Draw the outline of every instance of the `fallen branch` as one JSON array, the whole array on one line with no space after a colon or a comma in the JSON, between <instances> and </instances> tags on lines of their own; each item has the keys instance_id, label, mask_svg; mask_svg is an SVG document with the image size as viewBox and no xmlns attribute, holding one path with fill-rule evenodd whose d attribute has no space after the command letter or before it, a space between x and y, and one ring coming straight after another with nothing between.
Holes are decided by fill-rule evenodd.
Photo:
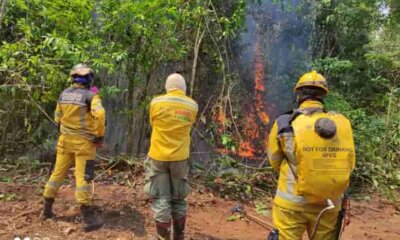
<instances>
[{"instance_id":1,"label":"fallen branch","mask_svg":"<svg viewBox=\"0 0 400 240\"><path fill-rule=\"evenodd\" d=\"M258 171L272 170L273 168L270 166L262 168L258 167L254 167L246 165L241 163L236 163L240 166L244 168L253 170Z\"/></svg>"},{"instance_id":2,"label":"fallen branch","mask_svg":"<svg viewBox=\"0 0 400 240\"><path fill-rule=\"evenodd\" d=\"M30 210L22 212L19 214L15 216L9 220L8 221L8 222L12 222L19 218L20 217L30 214L36 213L40 211L40 209L33 209L35 210Z\"/></svg>"},{"instance_id":3,"label":"fallen branch","mask_svg":"<svg viewBox=\"0 0 400 240\"><path fill-rule=\"evenodd\" d=\"M30 89L35 88L45 89L49 89L51 88L46 86L40 85L31 85L25 84L27 85L15 84L16 85L12 84L2 84L1 86L0 84L0 88L10 88L14 87L18 88L22 90L26 90L30 91Z\"/></svg>"},{"instance_id":4,"label":"fallen branch","mask_svg":"<svg viewBox=\"0 0 400 240\"><path fill-rule=\"evenodd\" d=\"M120 163L120 160L117 161L109 167L106 169L100 174L93 179L93 181L94 181L104 175L107 171L111 169Z\"/></svg>"},{"instance_id":5,"label":"fallen branch","mask_svg":"<svg viewBox=\"0 0 400 240\"><path fill-rule=\"evenodd\" d=\"M269 194L271 193L260 188L252 186L254 187L252 188L256 191L261 192L265 194Z\"/></svg>"},{"instance_id":6,"label":"fallen branch","mask_svg":"<svg viewBox=\"0 0 400 240\"><path fill-rule=\"evenodd\" d=\"M367 208L373 211L378 212L383 212L383 211L369 206L367 206Z\"/></svg>"}]
</instances>

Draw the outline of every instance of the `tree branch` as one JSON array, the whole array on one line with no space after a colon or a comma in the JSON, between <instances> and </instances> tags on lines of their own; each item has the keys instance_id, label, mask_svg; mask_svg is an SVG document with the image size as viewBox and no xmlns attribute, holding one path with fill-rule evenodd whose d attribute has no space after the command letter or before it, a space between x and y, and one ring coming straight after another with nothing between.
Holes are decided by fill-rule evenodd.
<instances>
[{"instance_id":1,"label":"tree branch","mask_svg":"<svg viewBox=\"0 0 400 240\"><path fill-rule=\"evenodd\" d=\"M1 4L0 13L0 31L2 28L2 22L6 9L6 7L8 0L0 0Z\"/></svg>"}]
</instances>

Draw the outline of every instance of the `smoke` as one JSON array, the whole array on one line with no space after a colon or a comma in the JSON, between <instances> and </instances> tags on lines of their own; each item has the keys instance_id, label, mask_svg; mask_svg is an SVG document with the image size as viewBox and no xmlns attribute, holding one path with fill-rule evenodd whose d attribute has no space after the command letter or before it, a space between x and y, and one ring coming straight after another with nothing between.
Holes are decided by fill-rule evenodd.
<instances>
[{"instance_id":1,"label":"smoke","mask_svg":"<svg viewBox=\"0 0 400 240\"><path fill-rule=\"evenodd\" d=\"M255 55L256 43L260 44L261 57L264 64L264 81L265 90L263 98L265 108L272 121L280 114L289 110L293 107L292 103L294 98L292 89L299 76L309 69L310 63L309 45L312 33L312 26L311 22L307 16L310 16L310 6L300 6L298 1L283 1L278 4L273 4L271 0L265 0L260 3L249 3L246 18L246 29L241 35L241 40L238 49L238 55L241 81L250 92L254 81L254 67L256 59Z\"/></svg>"}]
</instances>

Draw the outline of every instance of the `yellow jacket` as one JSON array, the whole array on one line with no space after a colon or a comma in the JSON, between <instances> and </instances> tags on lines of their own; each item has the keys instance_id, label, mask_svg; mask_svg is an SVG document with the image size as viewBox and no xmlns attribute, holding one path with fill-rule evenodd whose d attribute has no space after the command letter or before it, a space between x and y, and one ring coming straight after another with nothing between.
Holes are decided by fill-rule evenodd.
<instances>
[{"instance_id":1,"label":"yellow jacket","mask_svg":"<svg viewBox=\"0 0 400 240\"><path fill-rule=\"evenodd\" d=\"M279 173L279 177L277 191L274 200L274 204L287 209L297 211L309 211L314 212L322 210L327 205L323 204L311 204L299 192L299 185L295 175L298 170L296 163L296 150L295 137L289 126L288 121L291 117L291 114L283 114L275 122L271 130L269 138L268 153L269 161L272 167ZM302 103L299 108L300 110L311 109L321 112L323 105L317 101L310 101L310 100ZM337 212L341 209L341 198L337 199L332 199L336 207ZM351 159L352 162L351 171L354 167L354 159ZM349 135L352 143L352 134L350 130ZM296 120L292 121L295 125ZM354 149L354 143L351 147ZM282 125L288 125L286 127Z\"/></svg>"},{"instance_id":2,"label":"yellow jacket","mask_svg":"<svg viewBox=\"0 0 400 240\"><path fill-rule=\"evenodd\" d=\"M74 83L71 87L66 89L60 94L55 113L55 122L59 125L61 134L67 136L71 135L78 136L82 136L88 139L92 140L96 137L103 137L105 133L105 110L102 105L100 97L81 85Z\"/></svg>"},{"instance_id":3,"label":"yellow jacket","mask_svg":"<svg viewBox=\"0 0 400 240\"><path fill-rule=\"evenodd\" d=\"M179 161L189 159L190 137L190 131L192 126L195 121L198 109L197 103L189 97L185 96L184 92L180 90L173 90L164 95L154 98L150 104L150 123L152 127L151 143L148 156L155 160L164 161Z\"/></svg>"}]
</instances>

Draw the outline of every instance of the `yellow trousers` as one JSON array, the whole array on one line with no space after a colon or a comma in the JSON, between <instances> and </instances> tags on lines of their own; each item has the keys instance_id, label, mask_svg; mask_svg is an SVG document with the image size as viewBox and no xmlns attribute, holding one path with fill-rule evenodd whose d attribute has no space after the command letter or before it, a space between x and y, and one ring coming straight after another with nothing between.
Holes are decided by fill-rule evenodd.
<instances>
[{"instance_id":1,"label":"yellow trousers","mask_svg":"<svg viewBox=\"0 0 400 240\"><path fill-rule=\"evenodd\" d=\"M297 211L290 210L274 205L273 208L273 221L275 226L279 231L279 240L301 240L304 232L307 231L309 237L312 232L318 216L319 212ZM336 232L336 227L338 216L338 210L330 210L325 212L321 218L319 225L313 240L335 240Z\"/></svg>"},{"instance_id":2,"label":"yellow trousers","mask_svg":"<svg viewBox=\"0 0 400 240\"><path fill-rule=\"evenodd\" d=\"M95 154L96 150L92 141L80 136L68 136L60 135L57 146L57 154L55 166L50 178L47 183L43 194L45 198L55 198L59 189L63 183L71 164L75 161L75 173L76 183L75 196L78 204L86 205L90 205L92 204L90 180L94 178L94 172Z\"/></svg>"}]
</instances>

